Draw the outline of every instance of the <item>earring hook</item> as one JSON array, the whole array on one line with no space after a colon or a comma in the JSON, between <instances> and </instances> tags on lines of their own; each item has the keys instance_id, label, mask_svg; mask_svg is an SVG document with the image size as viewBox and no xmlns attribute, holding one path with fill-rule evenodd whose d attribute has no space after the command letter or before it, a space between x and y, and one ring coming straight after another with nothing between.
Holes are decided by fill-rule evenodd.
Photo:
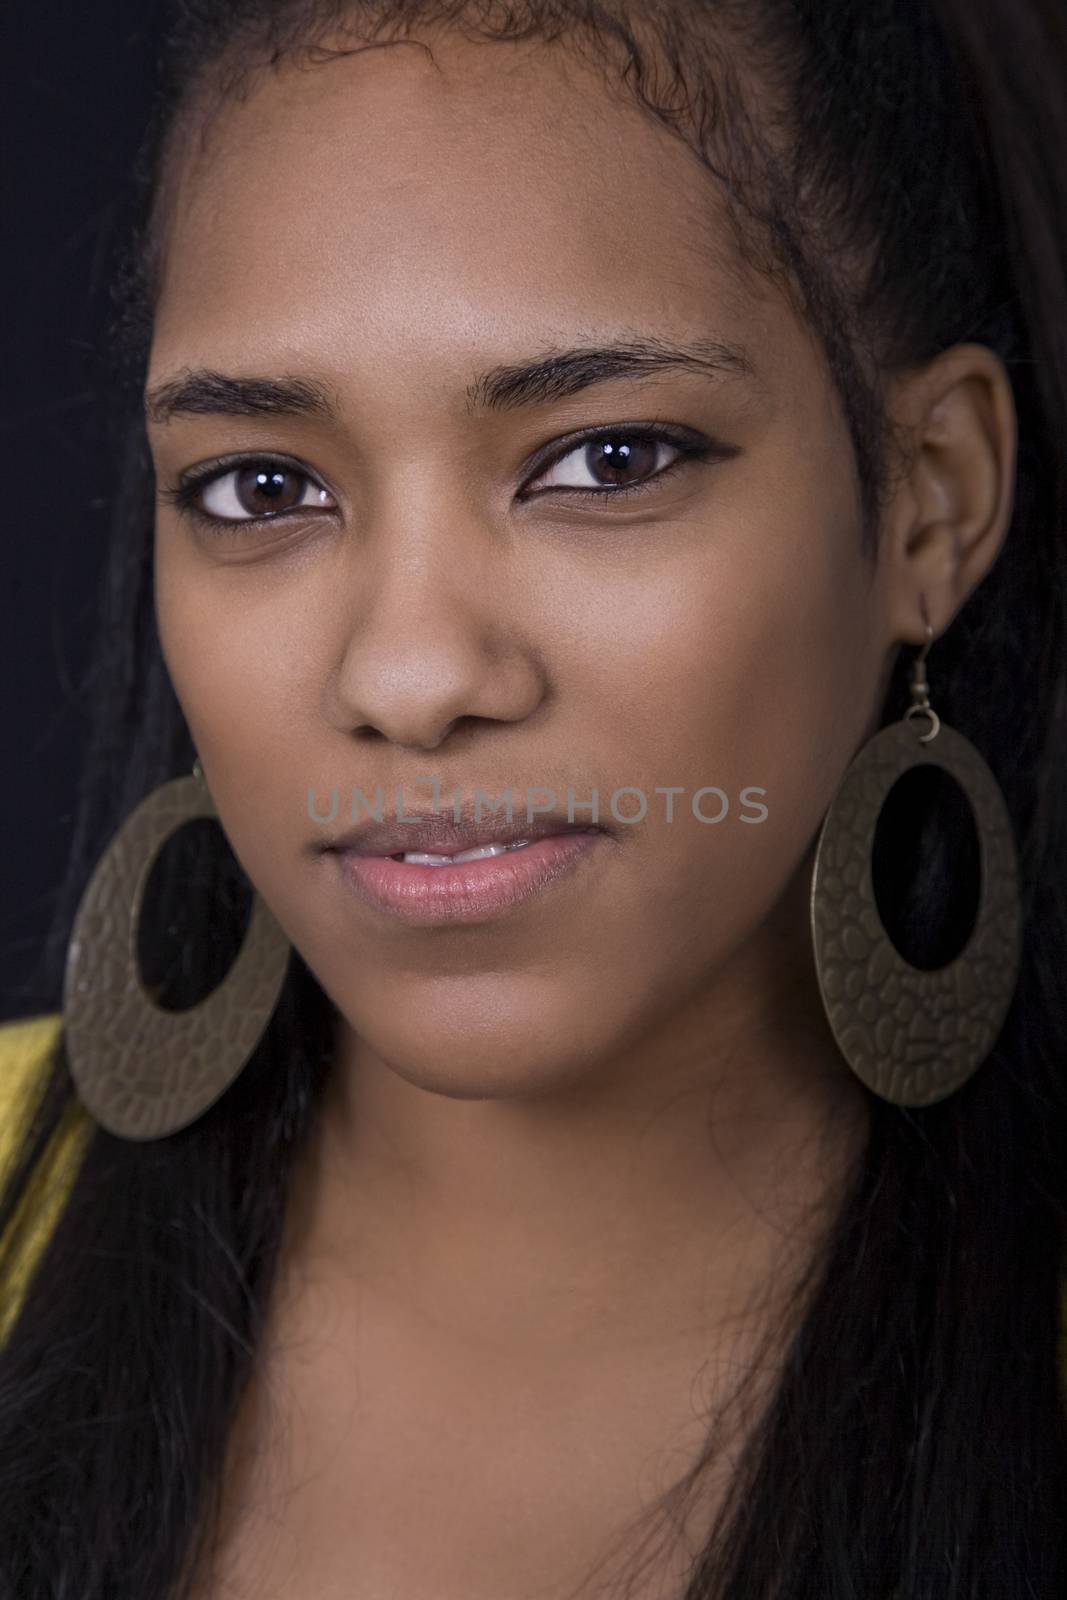
<instances>
[{"instance_id":1,"label":"earring hook","mask_svg":"<svg viewBox=\"0 0 1067 1600\"><path fill-rule=\"evenodd\" d=\"M914 663L914 667L921 667L925 661L933 641L933 631L928 617L924 595L920 594L920 605L927 636L919 654Z\"/></svg>"},{"instance_id":2,"label":"earring hook","mask_svg":"<svg viewBox=\"0 0 1067 1600\"><path fill-rule=\"evenodd\" d=\"M927 732L919 736L921 743L928 743L937 736L940 726L940 718L930 705L929 694L929 684L926 677L924 664L933 641L933 631L928 617L924 595L919 596L927 637L911 668L911 692L913 703L904 714L906 719L922 714L930 718L930 726Z\"/></svg>"}]
</instances>

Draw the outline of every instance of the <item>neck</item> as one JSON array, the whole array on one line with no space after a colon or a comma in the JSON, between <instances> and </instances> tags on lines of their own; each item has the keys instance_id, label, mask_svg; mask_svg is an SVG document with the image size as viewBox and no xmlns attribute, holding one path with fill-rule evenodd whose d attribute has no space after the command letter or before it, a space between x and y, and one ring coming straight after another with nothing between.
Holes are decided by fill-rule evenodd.
<instances>
[{"instance_id":1,"label":"neck","mask_svg":"<svg viewBox=\"0 0 1067 1600\"><path fill-rule=\"evenodd\" d=\"M595 1072L584 1066L539 1092L509 1093L506 1072L474 1098L427 1091L340 1021L337 1052L318 1123L298 1165L283 1252L289 1264L383 1293L457 1342L483 1342L560 1360L709 1335L773 1288L784 1293L806 1266L867 1133L867 1096L835 1049L803 968L788 964L773 939L741 971L721 974L721 981Z\"/></svg>"}]
</instances>

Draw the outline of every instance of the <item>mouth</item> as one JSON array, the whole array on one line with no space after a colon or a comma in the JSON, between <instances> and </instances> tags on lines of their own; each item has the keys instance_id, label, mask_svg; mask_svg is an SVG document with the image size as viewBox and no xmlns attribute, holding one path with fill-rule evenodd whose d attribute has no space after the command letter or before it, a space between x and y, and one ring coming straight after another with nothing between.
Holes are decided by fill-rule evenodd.
<instances>
[{"instance_id":1,"label":"mouth","mask_svg":"<svg viewBox=\"0 0 1067 1600\"><path fill-rule=\"evenodd\" d=\"M449 851L413 849L373 855L351 847L333 848L343 883L365 903L385 914L418 924L479 922L494 919L547 890L551 885L581 876L603 855L608 833L603 828L567 826L562 832L527 828L523 836L511 839L499 838Z\"/></svg>"},{"instance_id":2,"label":"mouth","mask_svg":"<svg viewBox=\"0 0 1067 1600\"><path fill-rule=\"evenodd\" d=\"M460 851L453 855L447 854L434 854L426 852L402 852L391 855L388 859L414 864L432 866L446 866L476 860L494 858L500 855L529 847L532 842L529 838L511 843L494 842L468 850Z\"/></svg>"}]
</instances>

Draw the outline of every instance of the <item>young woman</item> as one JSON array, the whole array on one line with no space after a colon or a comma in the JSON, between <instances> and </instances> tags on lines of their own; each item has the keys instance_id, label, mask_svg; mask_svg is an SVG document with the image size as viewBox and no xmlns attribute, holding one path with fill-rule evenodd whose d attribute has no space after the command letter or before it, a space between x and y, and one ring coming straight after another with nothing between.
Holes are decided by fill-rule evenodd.
<instances>
[{"instance_id":1,"label":"young woman","mask_svg":"<svg viewBox=\"0 0 1067 1600\"><path fill-rule=\"evenodd\" d=\"M563 1600L580 1596L1000 1600L1061 1596L1067 1584L1067 1442L1060 1360L1067 1133L1067 503L1067 24L1049 4L772 3L481 7L188 0L172 19L159 115L143 166L146 207L119 320L133 397L94 691L97 725L53 952L56 1012L8 1033L10 1116L2 1210L7 1332L0 1358L0 1587L5 1599Z\"/></svg>"}]
</instances>

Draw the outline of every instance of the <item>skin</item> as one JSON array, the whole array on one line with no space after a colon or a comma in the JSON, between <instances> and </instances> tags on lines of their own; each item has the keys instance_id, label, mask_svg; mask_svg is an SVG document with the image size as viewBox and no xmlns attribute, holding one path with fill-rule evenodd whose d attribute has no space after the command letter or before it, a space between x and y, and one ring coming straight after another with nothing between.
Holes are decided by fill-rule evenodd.
<instances>
[{"instance_id":1,"label":"skin","mask_svg":"<svg viewBox=\"0 0 1067 1600\"><path fill-rule=\"evenodd\" d=\"M680 145L576 61L537 45L484 47L443 37L433 50L388 49L262 80L246 103L221 112L206 159L190 161L177 188L146 390L189 368L312 378L333 389L340 419L183 415L148 425L159 484L226 452L280 453L329 493L299 518L210 534L159 501L155 591L164 655L227 835L254 883L339 1009L338 1051L320 1126L297 1171L267 1365L243 1408L230 1471L237 1503L223 1593L425 1596L558 1594L639 1505L638 1479L658 1450L703 1439L691 1413L698 1368L711 1404L812 1251L866 1131L866 1097L836 1049L818 1003L806 911L815 838L838 782L877 720L895 653L944 630L997 557L1010 517L1016 426L1007 376L990 350L962 344L890 386L908 449L871 564L862 554L852 445L817 344L777 289L742 266L716 190ZM572 877L492 922L417 929L362 906L315 851L305 793L403 788L405 809L430 804L426 772L467 794L545 784L583 799L633 784L655 802ZM480 371L562 347L634 336L714 336L745 349L752 376L663 373L500 414L470 415L465 390ZM596 478L581 447L530 477L534 453L579 430L658 419L696 430L731 453L680 467L641 497L583 500ZM708 783L732 798L727 820L701 825L685 802ZM761 786L768 819L739 822L744 786ZM268 1537L252 1514L251 1461L272 1517ZM266 1389L287 1417L283 1446L272 1446ZM200 498L233 516L232 475ZM656 785L685 786L669 826ZM669 445L637 477L677 459ZM927 670L937 707L937 644ZM522 489L573 486L521 501Z\"/></svg>"}]
</instances>

